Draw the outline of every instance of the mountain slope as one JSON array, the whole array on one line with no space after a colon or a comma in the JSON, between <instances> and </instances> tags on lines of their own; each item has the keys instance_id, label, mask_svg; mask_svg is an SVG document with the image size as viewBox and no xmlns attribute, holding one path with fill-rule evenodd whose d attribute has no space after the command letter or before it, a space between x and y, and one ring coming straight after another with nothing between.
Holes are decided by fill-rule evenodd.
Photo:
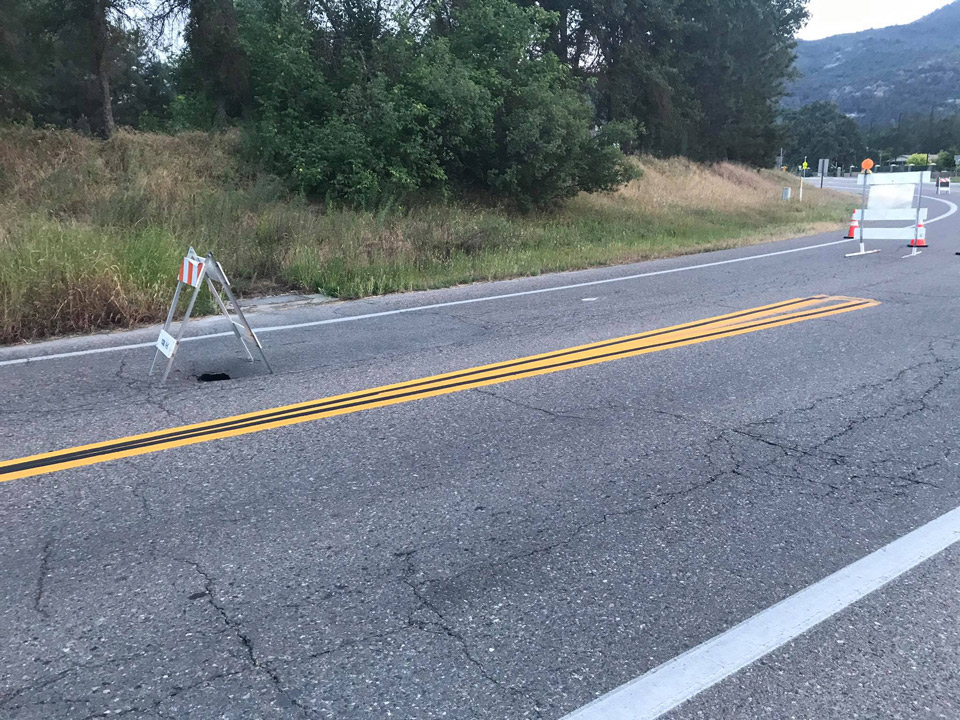
<instances>
[{"instance_id":1,"label":"mountain slope","mask_svg":"<svg viewBox=\"0 0 960 720\"><path fill-rule=\"evenodd\" d=\"M791 95L783 103L788 107L798 107L820 99L835 102L843 112L853 115L864 125L895 123L899 114L939 112L952 114L960 112L960 0L910 24L835 36L815 41L799 41L796 68L801 75L790 87Z\"/></svg>"}]
</instances>

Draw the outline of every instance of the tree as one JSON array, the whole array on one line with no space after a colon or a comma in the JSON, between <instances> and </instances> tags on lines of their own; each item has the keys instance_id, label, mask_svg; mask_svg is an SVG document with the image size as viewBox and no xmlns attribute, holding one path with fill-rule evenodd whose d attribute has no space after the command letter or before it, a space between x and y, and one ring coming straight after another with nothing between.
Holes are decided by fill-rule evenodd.
<instances>
[{"instance_id":1,"label":"tree","mask_svg":"<svg viewBox=\"0 0 960 720\"><path fill-rule=\"evenodd\" d=\"M168 24L183 21L185 26L186 50L178 60L179 90L197 93L210 101L213 115L211 122L222 125L247 113L254 106L250 86L250 66L247 52L241 44L237 6L233 0L159 0L148 20L159 35ZM276 5L287 5L282 1Z\"/></svg>"},{"instance_id":2,"label":"tree","mask_svg":"<svg viewBox=\"0 0 960 720\"><path fill-rule=\"evenodd\" d=\"M141 0L28 0L23 3L14 2L13 22L0 32L7 38L4 44L13 50L6 57L0 56L0 96L13 98L14 112L0 98L0 114L23 119L30 117L40 122L76 128L89 128L106 138L115 130L113 83L116 78L133 72L130 52L138 46L134 37L136 30L131 13ZM13 66L13 72L3 72Z\"/></svg>"},{"instance_id":3,"label":"tree","mask_svg":"<svg viewBox=\"0 0 960 720\"><path fill-rule=\"evenodd\" d=\"M760 165L768 165L775 153L778 142L776 126L780 105L795 57L795 35L807 17L804 0L692 0L684 3L684 14L691 19L690 31L685 38L686 64L685 75L693 88L701 109L702 119L697 128L694 155L705 159L734 159Z\"/></svg>"},{"instance_id":4,"label":"tree","mask_svg":"<svg viewBox=\"0 0 960 720\"><path fill-rule=\"evenodd\" d=\"M41 56L39 44L32 41L31 24L35 16L35 8L32 2L21 0L0 0L0 17L4 18L0 26L0 118L24 120L29 116L29 108L36 102L40 82L37 69Z\"/></svg>"},{"instance_id":5,"label":"tree","mask_svg":"<svg viewBox=\"0 0 960 720\"><path fill-rule=\"evenodd\" d=\"M0 0L0 114L110 135L117 123L166 130L220 125L241 120L256 133L265 158L309 192L365 203L380 196L426 189L512 196L523 204L550 203L584 189L614 185L630 175L619 149L768 164L778 143L777 110L794 56L794 35L806 15L803 0ZM155 48L161 29L174 20L182 25L187 48L169 64ZM950 147L952 129L945 117L925 117L909 126L943 140L925 146Z\"/></svg>"},{"instance_id":6,"label":"tree","mask_svg":"<svg viewBox=\"0 0 960 720\"><path fill-rule=\"evenodd\" d=\"M914 153L909 156L906 163L907 165L915 167L926 167L930 164L928 155L923 153Z\"/></svg>"},{"instance_id":7,"label":"tree","mask_svg":"<svg viewBox=\"0 0 960 720\"><path fill-rule=\"evenodd\" d=\"M611 189L631 177L630 167L615 144L633 133L618 124L592 135L593 111L568 69L544 45L553 17L538 7L520 7L508 0L476 0L461 7L437 7L440 16L422 24L407 19L389 24L377 4L328 2L316 26L303 23L303 16L266 0L261 5L247 4L241 23L242 40L251 53L252 88L259 105L258 144L267 162L311 195L366 205L423 190L441 194L455 192L509 199L520 206L549 205L584 190Z\"/></svg>"},{"instance_id":8,"label":"tree","mask_svg":"<svg viewBox=\"0 0 960 720\"><path fill-rule=\"evenodd\" d=\"M679 13L680 0L519 0L523 6L541 7L554 13L554 19L548 26L544 46L569 67L574 76L585 81L599 122L626 122L635 128L635 135L624 147L634 148L641 144L646 149L659 151L668 145L677 133L677 128L693 123L696 113L696 103L680 71L681 39L685 21Z\"/></svg>"},{"instance_id":9,"label":"tree","mask_svg":"<svg viewBox=\"0 0 960 720\"><path fill-rule=\"evenodd\" d=\"M75 60L80 71L77 76L84 89L77 105L84 110L81 114L89 119L93 130L102 137L108 138L116 128L111 90L111 77L115 69L118 41L124 34L124 23L129 20L128 12L137 0L64 0L60 2L48 0L45 10L50 21L49 26L63 48L62 61Z\"/></svg>"},{"instance_id":10,"label":"tree","mask_svg":"<svg viewBox=\"0 0 960 720\"><path fill-rule=\"evenodd\" d=\"M557 13L547 46L571 67L576 76L594 81L592 95L599 121L630 120L640 130L639 148L659 154L683 154L705 159L729 158L765 164L774 151L780 100L794 59L794 36L806 17L804 0L537 0L536 4Z\"/></svg>"},{"instance_id":11,"label":"tree","mask_svg":"<svg viewBox=\"0 0 960 720\"><path fill-rule=\"evenodd\" d=\"M108 0L87 0L81 4L86 5L87 22L89 22L91 71L94 77L97 109L96 126L101 136L108 137L116 130L110 88L110 79L108 54L110 49L110 26L108 16L111 11L122 11L122 7L118 7L119 3Z\"/></svg>"},{"instance_id":12,"label":"tree","mask_svg":"<svg viewBox=\"0 0 960 720\"><path fill-rule=\"evenodd\" d=\"M944 170L952 170L956 168L955 153L943 149L938 155L936 159L936 164L939 169Z\"/></svg>"},{"instance_id":13,"label":"tree","mask_svg":"<svg viewBox=\"0 0 960 720\"><path fill-rule=\"evenodd\" d=\"M882 148L886 154L893 156L905 154L919 148L960 148L960 113L952 115L942 115L931 118L927 115L916 114L910 115L902 115L897 122L887 125L871 126L864 136L870 147Z\"/></svg>"},{"instance_id":14,"label":"tree","mask_svg":"<svg viewBox=\"0 0 960 720\"><path fill-rule=\"evenodd\" d=\"M785 159L788 165L800 164L805 156L812 161L822 158L830 158L840 165L859 164L866 152L859 128L854 120L841 113L833 103L815 102L797 110L784 112L782 120L781 129L784 145Z\"/></svg>"},{"instance_id":15,"label":"tree","mask_svg":"<svg viewBox=\"0 0 960 720\"><path fill-rule=\"evenodd\" d=\"M189 0L189 19L185 35L188 45L195 81L207 94L214 104L215 120L218 124L224 124L228 118L238 118L251 107L252 99L250 92L250 69L246 53L240 43L237 15L233 0Z\"/></svg>"}]
</instances>

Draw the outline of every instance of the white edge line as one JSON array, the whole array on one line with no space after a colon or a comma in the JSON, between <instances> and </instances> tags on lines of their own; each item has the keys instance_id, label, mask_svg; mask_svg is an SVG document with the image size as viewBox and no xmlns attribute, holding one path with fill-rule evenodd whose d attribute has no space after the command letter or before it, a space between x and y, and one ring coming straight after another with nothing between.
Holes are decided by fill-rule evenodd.
<instances>
[{"instance_id":1,"label":"white edge line","mask_svg":"<svg viewBox=\"0 0 960 720\"><path fill-rule=\"evenodd\" d=\"M580 283L467 299L373 313L365 315L353 316L256 329L257 332L270 332L324 325L433 309L534 295L588 287L714 267L780 255L805 251L852 241L845 239L815 245L725 260L699 264L612 278L608 278Z\"/></svg>"},{"instance_id":2,"label":"white edge line","mask_svg":"<svg viewBox=\"0 0 960 720\"><path fill-rule=\"evenodd\" d=\"M960 539L960 508L955 508L887 545L669 661L565 716L562 720L654 720L790 641L954 544Z\"/></svg>"},{"instance_id":3,"label":"white edge line","mask_svg":"<svg viewBox=\"0 0 960 720\"><path fill-rule=\"evenodd\" d=\"M256 333L266 333L358 321L421 311L521 297L601 285L708 268L801 252L852 242L852 240L843 239L813 245L700 264L566 285L473 298L378 312L299 323L253 328ZM26 357L0 361L0 367L50 360L143 348L154 346L154 342L140 343ZM233 333L221 332L183 338L183 342L225 337Z\"/></svg>"},{"instance_id":4,"label":"white edge line","mask_svg":"<svg viewBox=\"0 0 960 720\"><path fill-rule=\"evenodd\" d=\"M935 200L944 203L949 206L948 212L935 218L925 221L926 226L927 225L938 222L951 216L958 212L958 205L952 202L936 196L925 196L925 198Z\"/></svg>"}]
</instances>

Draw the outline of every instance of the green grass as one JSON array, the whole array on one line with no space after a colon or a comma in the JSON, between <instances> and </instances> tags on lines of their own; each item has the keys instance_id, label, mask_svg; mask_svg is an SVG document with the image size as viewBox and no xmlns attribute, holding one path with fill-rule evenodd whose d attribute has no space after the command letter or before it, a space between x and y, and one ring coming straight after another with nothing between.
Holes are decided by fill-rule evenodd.
<instances>
[{"instance_id":1,"label":"green grass","mask_svg":"<svg viewBox=\"0 0 960 720\"><path fill-rule=\"evenodd\" d=\"M713 167L641 158L645 177L614 194L577 197L556 211L522 215L499 209L452 203L424 204L366 212L324 207L288 193L276 178L253 171L238 160L241 139L236 134L172 136L120 133L106 144L64 132L0 128L0 343L160 321L173 291L179 261L188 246L216 253L241 294L293 291L323 293L344 299L641 260L728 247L840 227L851 203L830 193L805 192L804 204L780 202L780 186L793 182L785 176L724 164ZM209 299L197 309L212 311Z\"/></svg>"}]
</instances>

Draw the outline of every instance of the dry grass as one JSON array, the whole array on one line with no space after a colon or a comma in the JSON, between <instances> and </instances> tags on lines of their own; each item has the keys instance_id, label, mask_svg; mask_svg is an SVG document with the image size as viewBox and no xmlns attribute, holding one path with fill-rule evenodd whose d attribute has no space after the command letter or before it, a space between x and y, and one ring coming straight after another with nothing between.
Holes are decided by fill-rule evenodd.
<instances>
[{"instance_id":1,"label":"dry grass","mask_svg":"<svg viewBox=\"0 0 960 720\"><path fill-rule=\"evenodd\" d=\"M782 209L776 202L781 188L790 185L795 191L799 190L798 178L774 171L756 170L732 163L724 162L710 165L695 163L683 158L664 160L651 157L642 157L636 161L643 172L643 176L615 193L584 196L581 200L589 205L604 208L626 209L630 212L659 216L674 212L729 212L767 210L778 212ZM837 198L830 193L810 193L809 201L813 207L835 206Z\"/></svg>"},{"instance_id":2,"label":"dry grass","mask_svg":"<svg viewBox=\"0 0 960 720\"><path fill-rule=\"evenodd\" d=\"M277 178L253 171L240 160L243 142L239 133L162 135L121 132L105 143L67 132L0 128L0 343L159 320L169 299L178 260L188 245L218 254L241 293L295 290L352 297L540 273L723 248L840 226L848 203L831 193L806 192L803 205L778 201L786 176L723 163L709 167L682 160L639 159L644 177L613 194L579 196L555 212L526 215L459 204L431 204L369 212L324 208L287 193Z\"/></svg>"}]
</instances>

